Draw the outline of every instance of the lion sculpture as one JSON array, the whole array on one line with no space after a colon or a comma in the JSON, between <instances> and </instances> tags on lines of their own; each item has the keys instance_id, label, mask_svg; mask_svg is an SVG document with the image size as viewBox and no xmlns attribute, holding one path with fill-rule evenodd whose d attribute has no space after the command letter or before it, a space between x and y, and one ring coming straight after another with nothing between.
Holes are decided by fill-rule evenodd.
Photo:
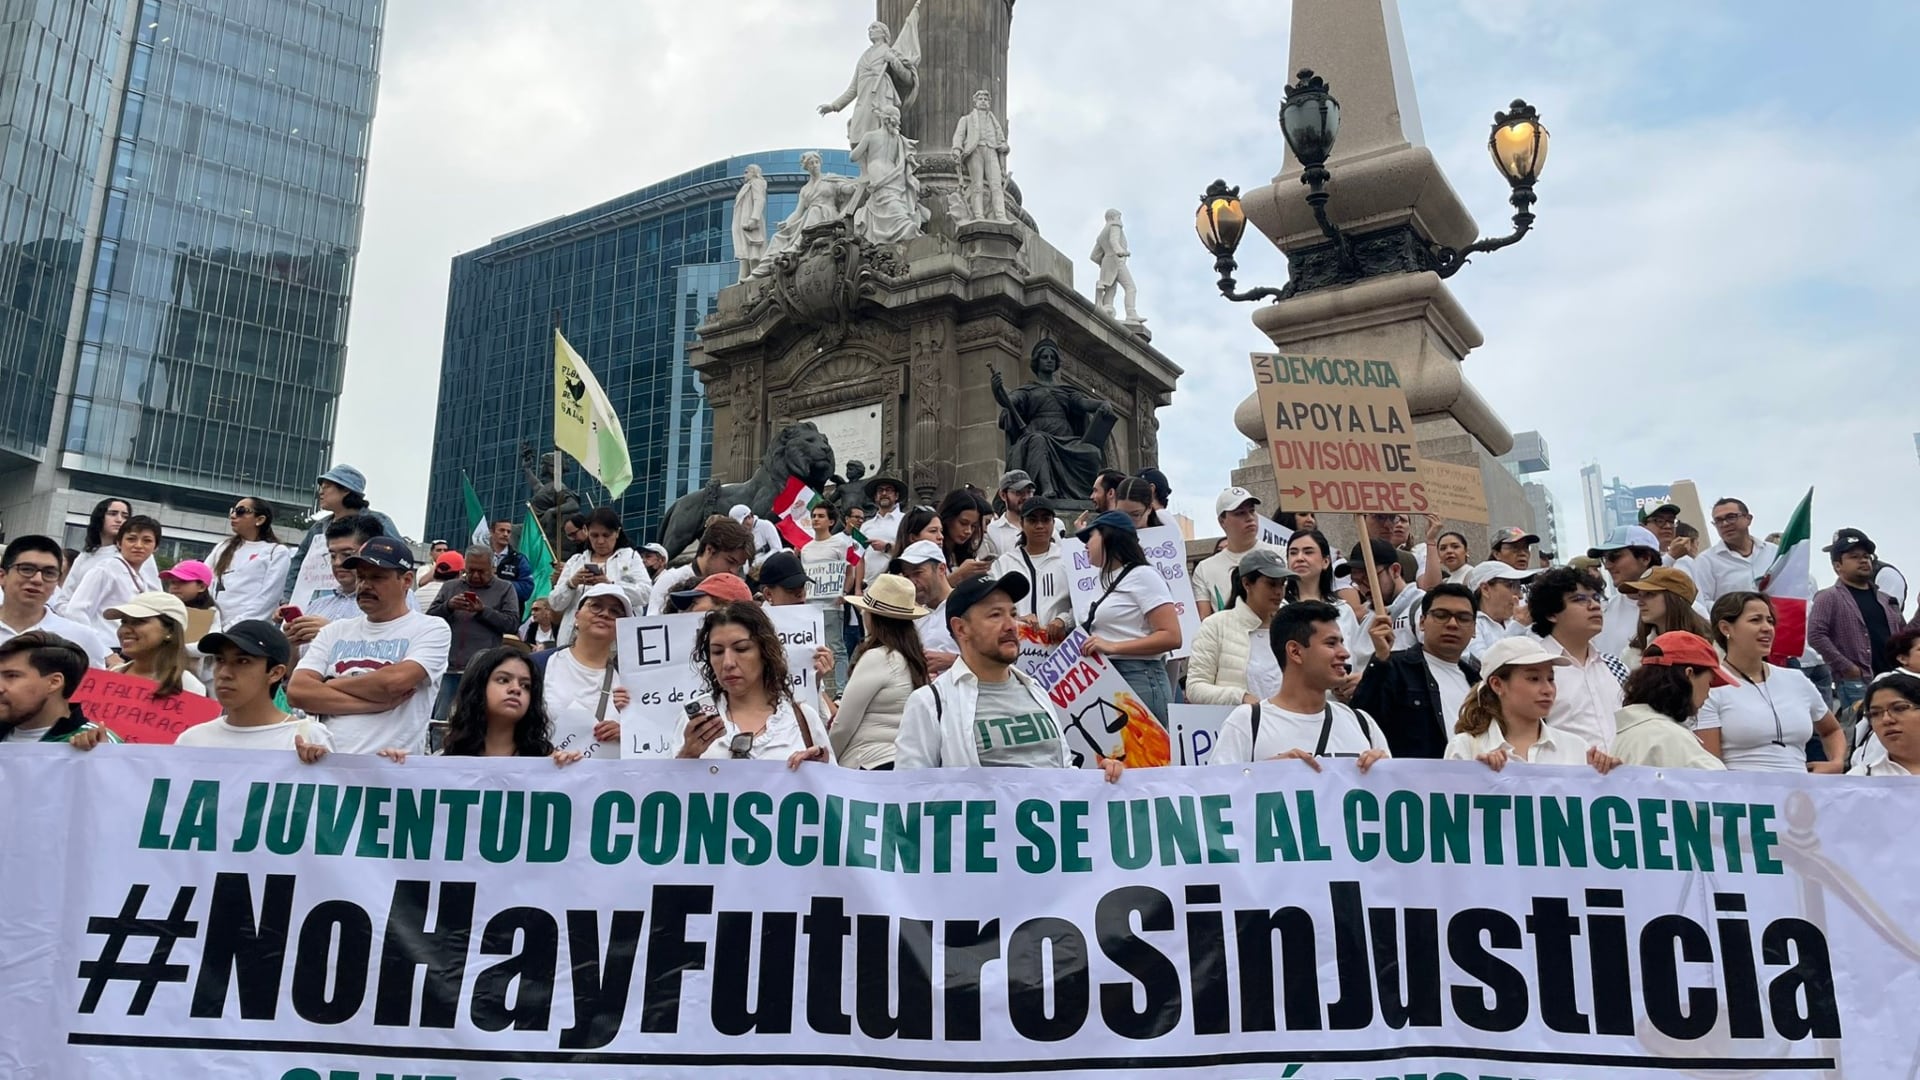
<instances>
[{"instance_id":1,"label":"lion sculpture","mask_svg":"<svg viewBox=\"0 0 1920 1080\"><path fill-rule=\"evenodd\" d=\"M746 482L730 484L712 483L675 501L665 516L660 533L660 544L676 556L686 552L697 542L707 520L714 515L727 513L734 505L745 504L760 518L772 520L772 505L791 477L798 477L817 493L825 491L835 471L835 454L827 438L810 422L799 422L781 430L771 444L759 468Z\"/></svg>"}]
</instances>

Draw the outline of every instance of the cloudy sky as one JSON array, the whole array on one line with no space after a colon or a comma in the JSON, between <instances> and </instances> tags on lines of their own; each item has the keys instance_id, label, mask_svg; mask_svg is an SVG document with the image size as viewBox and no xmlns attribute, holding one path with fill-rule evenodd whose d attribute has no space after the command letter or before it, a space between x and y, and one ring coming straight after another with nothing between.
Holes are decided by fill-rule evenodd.
<instances>
[{"instance_id":1,"label":"cloudy sky","mask_svg":"<svg viewBox=\"0 0 1920 1080\"><path fill-rule=\"evenodd\" d=\"M1914 355L1920 336L1920 102L1909 73L1920 8L1903 0L1852 0L1820 18L1787 1L1418 0L1401 11L1426 139L1485 232L1506 232L1505 188L1483 152L1492 111L1519 95L1536 104L1555 136L1533 237L1466 268L1451 284L1488 338L1466 371L1514 430L1538 428L1549 442L1566 549L1585 542L1578 469L1592 461L1633 485L1694 478L1705 496L1739 494L1754 507L1756 533L1778 529L1805 488L1816 486L1815 536L1845 524L1866 529L1892 560L1920 573ZM396 0L390 4L337 455L372 473L375 500L410 532L422 521L450 258L495 236L735 153L842 140L844 117L817 118L811 106L842 88L874 9L871 0L543 0ZM1283 146L1273 117L1287 76L1288 5L1240 4L1217 28L1192 7L1155 0L1020 0L1014 23L1010 84L1012 169L1045 236L1068 253L1087 247L1107 205L1125 209L1142 306L1160 347L1188 371L1162 421L1162 454L1181 508L1201 520L1246 446L1223 421L1250 387L1246 355L1267 344L1247 319L1252 307L1220 301L1190 223L1197 194L1214 176L1257 187L1281 169ZM1252 234L1241 250L1241 284L1282 284L1285 260Z\"/></svg>"}]
</instances>

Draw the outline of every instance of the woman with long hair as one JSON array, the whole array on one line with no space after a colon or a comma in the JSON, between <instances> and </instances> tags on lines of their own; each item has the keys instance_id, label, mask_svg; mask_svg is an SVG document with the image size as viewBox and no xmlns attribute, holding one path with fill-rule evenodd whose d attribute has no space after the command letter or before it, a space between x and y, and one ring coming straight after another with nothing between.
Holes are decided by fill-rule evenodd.
<instances>
[{"instance_id":1,"label":"woman with long hair","mask_svg":"<svg viewBox=\"0 0 1920 1080\"><path fill-rule=\"evenodd\" d=\"M49 602L49 606L57 612L62 611L74 590L84 579L89 569L116 556L120 533L127 520L133 516L130 503L121 498L107 498L99 501L91 511L82 549L71 561L61 585ZM142 591L161 591L157 566L148 565L141 569Z\"/></svg>"},{"instance_id":2,"label":"woman with long hair","mask_svg":"<svg viewBox=\"0 0 1920 1080\"><path fill-rule=\"evenodd\" d=\"M954 583L986 574L992 563L978 555L985 532L985 523L992 518L992 509L985 499L964 488L949 493L939 506L938 513L943 535L942 546L949 570L949 580Z\"/></svg>"},{"instance_id":3,"label":"woman with long hair","mask_svg":"<svg viewBox=\"0 0 1920 1080\"><path fill-rule=\"evenodd\" d=\"M833 761L827 730L812 707L793 698L783 643L764 610L752 601L732 601L708 613L695 639L694 662L702 676L712 705L687 721L679 758L785 760L792 769L807 761Z\"/></svg>"},{"instance_id":4,"label":"woman with long hair","mask_svg":"<svg viewBox=\"0 0 1920 1080\"><path fill-rule=\"evenodd\" d=\"M1554 668L1572 665L1570 658L1550 650L1532 637L1516 637L1499 641L1484 655L1484 678L1468 694L1443 757L1447 760L1477 760L1498 772L1510 762L1570 766L1585 764L1604 774L1620 762L1572 732L1555 730L1545 723L1557 696Z\"/></svg>"},{"instance_id":5,"label":"woman with long hair","mask_svg":"<svg viewBox=\"0 0 1920 1080\"><path fill-rule=\"evenodd\" d=\"M914 542L926 540L945 550L945 535L943 523L936 508L922 505L914 507L906 512L897 531L891 553L896 557Z\"/></svg>"},{"instance_id":6,"label":"woman with long hair","mask_svg":"<svg viewBox=\"0 0 1920 1080\"><path fill-rule=\"evenodd\" d=\"M238 499L227 512L231 535L216 545L205 560L213 570L212 595L225 624L232 625L251 619L268 620L277 612L291 558L291 550L280 541L273 530L274 508L267 500L251 496Z\"/></svg>"},{"instance_id":7,"label":"woman with long hair","mask_svg":"<svg viewBox=\"0 0 1920 1080\"><path fill-rule=\"evenodd\" d=\"M914 584L898 575L879 575L861 596L848 598L847 603L863 614L866 636L851 658L851 674L828 738L838 762L848 767L871 770L894 769L895 741L908 696L933 679L916 624L930 611L916 602Z\"/></svg>"},{"instance_id":8,"label":"woman with long hair","mask_svg":"<svg viewBox=\"0 0 1920 1080\"><path fill-rule=\"evenodd\" d=\"M524 652L515 646L500 646L484 651L469 661L450 707L446 734L438 754L444 756L549 757L557 767L583 760L583 751L555 749L553 725L545 705L542 669L531 663ZM403 764L410 754L403 748L380 749L379 756Z\"/></svg>"},{"instance_id":9,"label":"woman with long hair","mask_svg":"<svg viewBox=\"0 0 1920 1080\"><path fill-rule=\"evenodd\" d=\"M1155 508L1154 489L1149 481L1136 476L1122 479L1114 489L1114 509L1127 515L1138 529L1157 527L1163 524Z\"/></svg>"},{"instance_id":10,"label":"woman with long hair","mask_svg":"<svg viewBox=\"0 0 1920 1080\"><path fill-rule=\"evenodd\" d=\"M157 684L156 698L164 698L183 692L206 696L204 683L192 671L186 647L187 612L185 604L176 596L163 592L143 592L104 612L104 618L118 621L119 650L128 660L112 670L150 679Z\"/></svg>"},{"instance_id":11,"label":"woman with long hair","mask_svg":"<svg viewBox=\"0 0 1920 1080\"><path fill-rule=\"evenodd\" d=\"M1687 631L1669 631L1645 643L1638 667L1628 678L1623 689L1623 706L1616 714L1616 734L1610 750L1625 764L1656 767L1724 770L1725 764L1706 748L1690 727L1713 688L1733 684L1723 672L1715 648L1703 637Z\"/></svg>"},{"instance_id":12,"label":"woman with long hair","mask_svg":"<svg viewBox=\"0 0 1920 1080\"><path fill-rule=\"evenodd\" d=\"M1230 592L1225 608L1204 619L1194 644L1185 687L1187 698L1193 704L1234 706L1259 702L1263 695L1253 693L1249 685L1249 660L1255 631L1263 638L1284 601L1286 588L1296 580L1292 571L1284 564L1279 553L1263 546L1247 553L1230 575Z\"/></svg>"},{"instance_id":13,"label":"woman with long hair","mask_svg":"<svg viewBox=\"0 0 1920 1080\"><path fill-rule=\"evenodd\" d=\"M1879 676L1870 687L1863 705L1863 711L1886 755L1883 760L1864 762L1851 769L1850 776L1920 776L1920 679L1900 671Z\"/></svg>"},{"instance_id":14,"label":"woman with long hair","mask_svg":"<svg viewBox=\"0 0 1920 1080\"><path fill-rule=\"evenodd\" d=\"M1167 654L1181 646L1182 638L1176 606L1163 576L1147 561L1132 516L1118 509L1102 513L1079 534L1093 566L1099 568L1095 598L1081 627L1090 635L1081 648L1084 655L1104 654L1162 725L1167 726L1172 689L1165 662Z\"/></svg>"},{"instance_id":15,"label":"woman with long hair","mask_svg":"<svg viewBox=\"0 0 1920 1080\"><path fill-rule=\"evenodd\" d=\"M1776 620L1770 599L1758 592L1744 591L1721 596L1711 608L1711 628L1735 682L1712 690L1694 725L1704 745L1723 760L1729 770L1838 774L1845 771L1846 738L1829 706L1810 680L1798 670L1770 665L1767 659L1774 643ZM1827 761L1808 762L1806 746L1816 733L1821 737Z\"/></svg>"},{"instance_id":16,"label":"woman with long hair","mask_svg":"<svg viewBox=\"0 0 1920 1080\"><path fill-rule=\"evenodd\" d=\"M567 560L548 597L551 608L560 615L559 645L563 647L571 642L577 607L587 589L602 582L619 585L628 596L629 609L636 612L647 610L653 582L641 555L626 538L620 516L609 507L602 506L591 512L584 533L588 547Z\"/></svg>"},{"instance_id":17,"label":"woman with long hair","mask_svg":"<svg viewBox=\"0 0 1920 1080\"><path fill-rule=\"evenodd\" d=\"M1365 609L1357 591L1350 586L1339 589L1330 540L1315 528L1293 533L1286 547L1288 569L1296 576L1285 584L1284 603L1314 600L1331 603L1340 614L1340 625L1346 640L1352 642L1358 633L1358 619Z\"/></svg>"},{"instance_id":18,"label":"woman with long hair","mask_svg":"<svg viewBox=\"0 0 1920 1080\"><path fill-rule=\"evenodd\" d=\"M1638 620L1633 638L1619 657L1630 669L1637 667L1647 643L1662 635L1675 632L1685 632L1706 640L1712 632L1706 621L1692 608L1699 591L1688 573L1668 567L1654 567L1645 577L1619 584L1620 591L1630 595L1638 607Z\"/></svg>"}]
</instances>

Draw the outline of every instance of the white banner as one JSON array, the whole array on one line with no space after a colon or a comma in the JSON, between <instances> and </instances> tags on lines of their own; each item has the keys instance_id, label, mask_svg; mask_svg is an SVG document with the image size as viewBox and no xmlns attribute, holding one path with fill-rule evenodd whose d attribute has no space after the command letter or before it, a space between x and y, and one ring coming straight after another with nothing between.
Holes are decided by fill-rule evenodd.
<instances>
[{"instance_id":1,"label":"white banner","mask_svg":"<svg viewBox=\"0 0 1920 1080\"><path fill-rule=\"evenodd\" d=\"M693 650L705 613L623 618L616 623L616 653L621 680L632 700L622 715L622 757L645 758L671 757L679 750L687 721L684 703L707 688ZM785 645L789 679L796 700L821 710L820 688L813 664L814 651L824 642L823 614L811 604L764 608Z\"/></svg>"},{"instance_id":2,"label":"white banner","mask_svg":"<svg viewBox=\"0 0 1920 1080\"><path fill-rule=\"evenodd\" d=\"M316 1080L389 1076L570 1080L706 1075L766 1078L1018 1075L1358 1078L1775 1076L1905 1080L1916 1067L1913 1002L1920 991L1920 877L1910 853L1920 785L1900 781L1628 769L1603 778L1584 769L1386 761L1362 776L1350 762L1130 770L1114 785L1089 771L957 770L912 775L750 761L652 762L414 758L404 765L344 754L304 767L291 754L109 745L87 755L53 744L0 751L0 1062L9 1077Z\"/></svg>"}]
</instances>

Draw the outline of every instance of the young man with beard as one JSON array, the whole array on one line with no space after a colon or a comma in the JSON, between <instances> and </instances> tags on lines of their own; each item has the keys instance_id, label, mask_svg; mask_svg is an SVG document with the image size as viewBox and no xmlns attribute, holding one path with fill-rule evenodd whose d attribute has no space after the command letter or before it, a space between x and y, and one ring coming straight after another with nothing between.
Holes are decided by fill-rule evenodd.
<instances>
[{"instance_id":1,"label":"young man with beard","mask_svg":"<svg viewBox=\"0 0 1920 1080\"><path fill-rule=\"evenodd\" d=\"M122 742L116 734L86 718L79 707L69 701L89 666L87 654L78 644L41 630L32 630L0 643L0 743L64 742L85 751L103 742Z\"/></svg>"},{"instance_id":2,"label":"young man with beard","mask_svg":"<svg viewBox=\"0 0 1920 1080\"><path fill-rule=\"evenodd\" d=\"M1474 633L1477 605L1467 586L1444 582L1425 594L1420 603L1420 643L1413 647L1392 651L1385 624L1374 627L1374 656L1365 668L1351 703L1379 721L1395 758L1442 758L1464 702L1481 675L1478 664L1464 655Z\"/></svg>"},{"instance_id":3,"label":"young man with beard","mask_svg":"<svg viewBox=\"0 0 1920 1080\"><path fill-rule=\"evenodd\" d=\"M999 494L1004 505L1004 512L986 524L984 542L979 549L979 558L992 560L1010 553L1018 547L1023 534L1024 509L1038 494L1035 483L1025 471L1011 470L1002 475L1000 482Z\"/></svg>"},{"instance_id":4,"label":"young man with beard","mask_svg":"<svg viewBox=\"0 0 1920 1080\"><path fill-rule=\"evenodd\" d=\"M424 751L436 688L446 669L451 637L447 622L407 607L415 563L405 543L392 537L375 537L340 565L355 575L355 599L363 615L329 623L319 631L303 655L287 691L288 702L326 724L339 753L373 753L387 749Z\"/></svg>"}]
</instances>

